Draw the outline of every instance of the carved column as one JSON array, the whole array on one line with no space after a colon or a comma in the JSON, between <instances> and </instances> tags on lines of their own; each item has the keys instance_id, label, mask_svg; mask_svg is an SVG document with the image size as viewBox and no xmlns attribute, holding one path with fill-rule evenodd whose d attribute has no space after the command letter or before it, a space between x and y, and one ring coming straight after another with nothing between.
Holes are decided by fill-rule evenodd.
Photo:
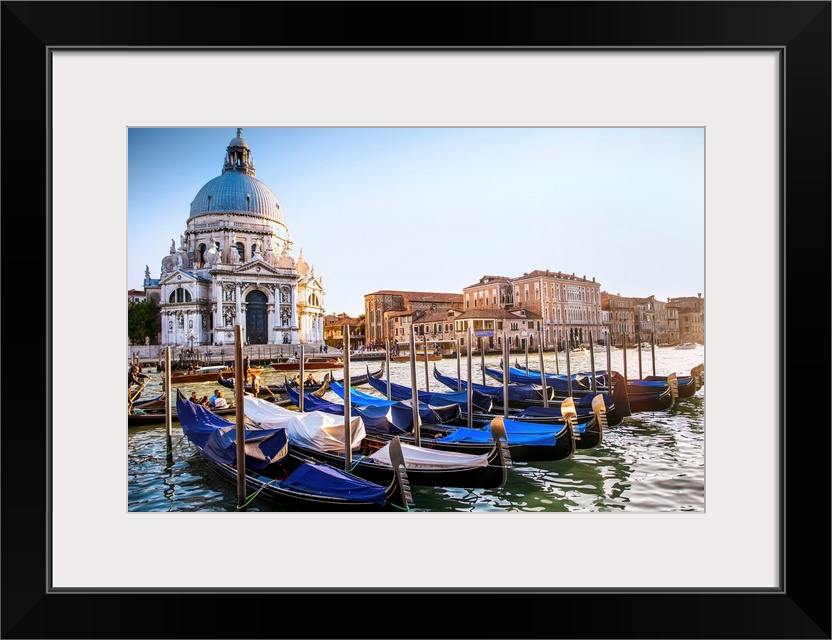
<instances>
[{"instance_id":1,"label":"carved column","mask_svg":"<svg viewBox=\"0 0 832 640\"><path fill-rule=\"evenodd\" d=\"M223 310L223 284L219 279L215 279L214 283L216 296L216 308L214 326L214 341L221 344L220 335L224 335L224 331L221 332L221 328L224 327Z\"/></svg>"}]
</instances>

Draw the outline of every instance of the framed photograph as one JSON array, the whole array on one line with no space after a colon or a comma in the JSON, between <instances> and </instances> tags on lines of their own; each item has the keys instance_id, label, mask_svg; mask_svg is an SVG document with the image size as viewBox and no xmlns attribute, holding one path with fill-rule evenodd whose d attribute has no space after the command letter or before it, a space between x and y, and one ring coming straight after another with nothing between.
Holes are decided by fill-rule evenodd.
<instances>
[{"instance_id":1,"label":"framed photograph","mask_svg":"<svg viewBox=\"0 0 832 640\"><path fill-rule=\"evenodd\" d=\"M805 359L825 333L804 320L818 296L804 293L818 280L829 291L828 269L815 266L829 255L830 167L830 2L393 3L2 3L6 234L5 277L5 297L26 321L6 328L7 363L44 364L46 384L20 383L26 413L3 424L3 638L117 637L126 632L100 611L123 610L131 637L252 637L268 633L260 607L304 613L283 637L830 638L829 526L823 490L829 482L829 419L797 411L806 389L786 374L819 368ZM698 514L547 514L537 519L497 514L422 514L391 520L292 514L130 513L126 506L124 438L113 373L124 369L129 130L137 128L239 127L684 127L705 129L705 277L708 390L706 475L708 507ZM159 148L157 160L177 172L176 155ZM358 606L387 594L367 618ZM331 232L348 236L350 220ZM323 603L326 616L310 612Z\"/></svg>"}]
</instances>

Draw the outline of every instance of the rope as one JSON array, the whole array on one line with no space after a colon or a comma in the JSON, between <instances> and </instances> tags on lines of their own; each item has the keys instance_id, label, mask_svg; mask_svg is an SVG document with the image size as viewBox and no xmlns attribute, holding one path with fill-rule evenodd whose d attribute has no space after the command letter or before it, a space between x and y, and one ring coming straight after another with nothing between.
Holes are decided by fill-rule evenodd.
<instances>
[{"instance_id":1,"label":"rope","mask_svg":"<svg viewBox=\"0 0 832 640\"><path fill-rule=\"evenodd\" d=\"M173 452L186 438L186 436L182 436L176 444L171 446L171 452Z\"/></svg>"},{"instance_id":2,"label":"rope","mask_svg":"<svg viewBox=\"0 0 832 640\"><path fill-rule=\"evenodd\" d=\"M246 500L243 505L239 505L236 507L238 510L243 509L249 505L259 494L261 492L268 486L272 484L278 480L274 479L267 483L266 483L259 489L249 497Z\"/></svg>"}]
</instances>

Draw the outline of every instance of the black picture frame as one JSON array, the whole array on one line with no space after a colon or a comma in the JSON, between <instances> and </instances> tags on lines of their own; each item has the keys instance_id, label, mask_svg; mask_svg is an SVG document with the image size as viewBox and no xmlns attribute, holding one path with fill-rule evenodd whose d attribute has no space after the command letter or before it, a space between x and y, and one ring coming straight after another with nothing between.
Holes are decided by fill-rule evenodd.
<instances>
[{"instance_id":1,"label":"black picture frame","mask_svg":"<svg viewBox=\"0 0 832 640\"><path fill-rule=\"evenodd\" d=\"M2 256L2 289L8 310L3 359L10 376L3 388L5 415L2 431L2 638L231 638L258 637L361 638L830 638L829 485L828 368L808 359L825 344L829 285L830 185L830 2L656 2L409 3L195 2L2 2L3 167L2 218L6 249ZM51 256L49 118L50 51L65 48L108 50L131 47L202 49L273 47L315 49L463 48L472 50L546 48L778 50L784 86L781 96L781 318L780 372L743 372L746 384L755 375L777 375L785 402L780 405L782 463L781 499L781 588L772 590L654 592L578 590L561 593L465 593L437 590L390 594L344 593L289 594L210 592L182 594L153 592L56 594L49 590L48 525L49 454L50 415L65 408L51 406L39 375L71 370L71 363L53 363L49 341L50 300L49 262L30 255L39 244ZM811 389L814 400L805 400L806 383L785 373L815 371L822 383ZM754 465L737 451L737 471ZM494 563L512 561L495 545ZM78 512L95 507L95 495ZM325 615L313 612L325 603ZM814 405L805 414L802 402Z\"/></svg>"}]
</instances>

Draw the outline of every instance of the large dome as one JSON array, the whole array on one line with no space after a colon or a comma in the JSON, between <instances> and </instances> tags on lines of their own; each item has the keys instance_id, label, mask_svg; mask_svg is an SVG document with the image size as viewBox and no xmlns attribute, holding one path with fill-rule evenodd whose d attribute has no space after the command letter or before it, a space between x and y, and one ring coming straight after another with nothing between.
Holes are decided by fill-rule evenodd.
<instances>
[{"instance_id":1,"label":"large dome","mask_svg":"<svg viewBox=\"0 0 832 640\"><path fill-rule=\"evenodd\" d=\"M191 217L206 213L250 213L262 216L285 223L282 210L276 197L268 186L257 179L243 173L227 172L211 180L203 186L191 203L190 212Z\"/></svg>"}]
</instances>

